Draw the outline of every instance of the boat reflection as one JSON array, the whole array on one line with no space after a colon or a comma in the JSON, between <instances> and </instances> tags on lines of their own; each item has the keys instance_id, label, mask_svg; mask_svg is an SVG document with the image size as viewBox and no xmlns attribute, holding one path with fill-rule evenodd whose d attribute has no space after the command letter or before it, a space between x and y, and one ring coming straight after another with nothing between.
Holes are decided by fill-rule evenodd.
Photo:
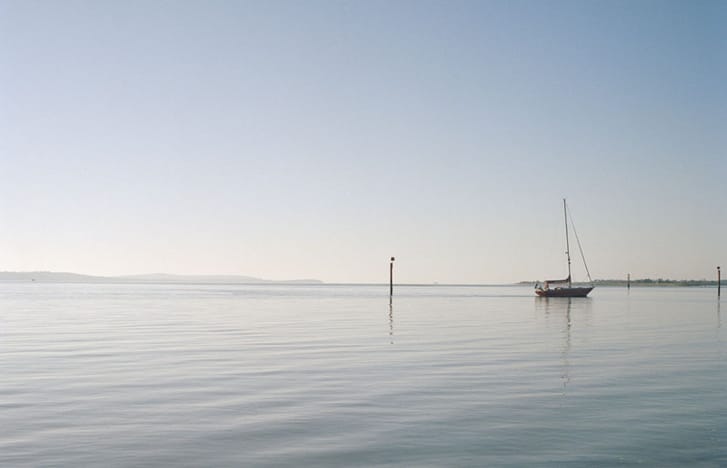
<instances>
[{"instance_id":1,"label":"boat reflection","mask_svg":"<svg viewBox=\"0 0 727 468\"><path fill-rule=\"evenodd\" d=\"M570 360L571 354L573 327L573 315L584 318L587 324L589 315L587 312L590 310L591 300L582 298L555 298L539 297L535 299L535 308L536 312L543 313L546 321L555 320L560 324L559 329L562 336L562 344L560 348L560 356L561 366L560 379L562 387L561 392L564 397L566 395L568 387L571 382L571 364Z\"/></svg>"},{"instance_id":2,"label":"boat reflection","mask_svg":"<svg viewBox=\"0 0 727 468\"><path fill-rule=\"evenodd\" d=\"M564 340L564 344L561 351L562 369L560 377L561 377L562 387L562 395L566 396L567 387L571 380L570 375L570 362L569 358L571 349L571 329L572 323L571 318L572 298L567 298L565 306L565 310L564 314L565 320L565 326L563 330ZM548 304L546 304L546 314L548 314ZM557 302L555 301L550 301L546 300L546 302Z\"/></svg>"}]
</instances>

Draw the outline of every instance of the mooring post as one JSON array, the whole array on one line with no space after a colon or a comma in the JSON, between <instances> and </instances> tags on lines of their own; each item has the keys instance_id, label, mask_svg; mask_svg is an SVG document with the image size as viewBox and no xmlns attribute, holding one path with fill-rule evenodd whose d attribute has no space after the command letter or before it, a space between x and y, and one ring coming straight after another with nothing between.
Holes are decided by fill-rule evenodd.
<instances>
[{"instance_id":1,"label":"mooring post","mask_svg":"<svg viewBox=\"0 0 727 468\"><path fill-rule=\"evenodd\" d=\"M630 274L631 273L627 274L627 289L630 289Z\"/></svg>"},{"instance_id":2,"label":"mooring post","mask_svg":"<svg viewBox=\"0 0 727 468\"><path fill-rule=\"evenodd\" d=\"M390 260L390 296L393 296L393 266L395 259L396 258L392 256Z\"/></svg>"},{"instance_id":3,"label":"mooring post","mask_svg":"<svg viewBox=\"0 0 727 468\"><path fill-rule=\"evenodd\" d=\"M718 298L720 297L721 293L721 275L720 266L717 266L717 278L718 294Z\"/></svg>"}]
</instances>

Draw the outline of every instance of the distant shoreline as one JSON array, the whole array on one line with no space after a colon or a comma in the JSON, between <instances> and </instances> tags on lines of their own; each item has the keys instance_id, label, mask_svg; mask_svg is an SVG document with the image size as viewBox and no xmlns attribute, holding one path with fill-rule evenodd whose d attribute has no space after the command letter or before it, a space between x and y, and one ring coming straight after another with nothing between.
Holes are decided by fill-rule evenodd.
<instances>
[{"instance_id":1,"label":"distant shoreline","mask_svg":"<svg viewBox=\"0 0 727 468\"><path fill-rule=\"evenodd\" d=\"M111 276L100 276L63 272L34 271L32 272L0 272L0 282L12 283L27 282L54 283L87 283L110 284L305 284L310 285L324 283L320 280L312 279L278 280L269 280L246 276L236 275L188 275L158 274Z\"/></svg>"},{"instance_id":2,"label":"distant shoreline","mask_svg":"<svg viewBox=\"0 0 727 468\"><path fill-rule=\"evenodd\" d=\"M315 285L338 286L388 286L388 283L328 283L315 279L275 280L269 280L239 275L188 275L158 274L111 276L101 276L62 272L37 271L27 272L6 272L0 272L0 283L55 283L120 284L179 284L220 285ZM717 286L717 281L711 280L634 279L629 282L632 287L713 287ZM436 286L451 287L488 287L533 286L537 281L521 281L516 283L493 284L421 283L398 283L397 286L412 287ZM601 279L592 282L596 287L627 287L627 280Z\"/></svg>"},{"instance_id":3,"label":"distant shoreline","mask_svg":"<svg viewBox=\"0 0 727 468\"><path fill-rule=\"evenodd\" d=\"M594 286L619 287L626 287L630 284L631 287L700 287L717 286L717 281L704 279L698 280L681 280L663 279L638 279L629 281L625 280L603 279L598 279L593 281ZM521 285L534 284L536 281L524 281L517 283ZM726 284L724 280L720 283Z\"/></svg>"}]
</instances>

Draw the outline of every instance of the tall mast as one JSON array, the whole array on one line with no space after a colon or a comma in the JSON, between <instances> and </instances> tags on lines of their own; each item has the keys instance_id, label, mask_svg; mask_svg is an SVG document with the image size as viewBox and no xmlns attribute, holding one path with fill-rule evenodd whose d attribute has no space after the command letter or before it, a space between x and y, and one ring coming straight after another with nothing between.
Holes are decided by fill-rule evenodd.
<instances>
[{"instance_id":1,"label":"tall mast","mask_svg":"<svg viewBox=\"0 0 727 468\"><path fill-rule=\"evenodd\" d=\"M566 198L563 199L564 211L565 226L566 242L566 251L568 267L568 287L571 288L571 262L569 250L568 227L567 213L566 202Z\"/></svg>"}]
</instances>

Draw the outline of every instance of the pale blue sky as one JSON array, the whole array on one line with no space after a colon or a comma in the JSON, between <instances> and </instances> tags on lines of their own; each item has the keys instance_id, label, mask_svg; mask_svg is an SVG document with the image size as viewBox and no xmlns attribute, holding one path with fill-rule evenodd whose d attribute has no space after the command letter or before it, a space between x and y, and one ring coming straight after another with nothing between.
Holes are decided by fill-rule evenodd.
<instances>
[{"instance_id":1,"label":"pale blue sky","mask_svg":"<svg viewBox=\"0 0 727 468\"><path fill-rule=\"evenodd\" d=\"M389 255L397 256L397 279L403 282L499 283L565 275L561 197L568 197L592 274L597 278L626 277L713 278L716 265L727 261L727 2L586 1L416 2L14 1L0 0L0 270L58 270L93 274L168 273L245 274L273 279L316 278L332 282L387 282Z\"/></svg>"}]
</instances>

